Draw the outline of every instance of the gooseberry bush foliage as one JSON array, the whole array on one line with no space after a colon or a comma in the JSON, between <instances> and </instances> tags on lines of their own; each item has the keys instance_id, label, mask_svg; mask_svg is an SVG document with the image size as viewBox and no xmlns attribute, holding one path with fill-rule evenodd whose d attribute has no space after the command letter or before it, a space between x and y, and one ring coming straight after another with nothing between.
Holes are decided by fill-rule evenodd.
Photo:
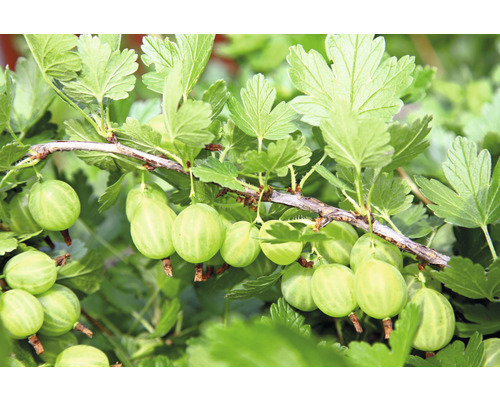
<instances>
[{"instance_id":1,"label":"gooseberry bush foliage","mask_svg":"<svg viewBox=\"0 0 500 400\"><path fill-rule=\"evenodd\" d=\"M0 221L0 365L11 366L394 366L498 366L496 335L500 330L500 269L496 249L500 235L500 169L494 165L500 151L499 101L496 75L467 83L436 77L440 70L417 62L414 54L390 55L383 35L228 35L226 43L215 43L215 35L144 36L140 49L126 49L120 35L29 35L23 35L24 56L0 72ZM241 64L238 72L228 73L225 62Z\"/></svg>"}]
</instances>

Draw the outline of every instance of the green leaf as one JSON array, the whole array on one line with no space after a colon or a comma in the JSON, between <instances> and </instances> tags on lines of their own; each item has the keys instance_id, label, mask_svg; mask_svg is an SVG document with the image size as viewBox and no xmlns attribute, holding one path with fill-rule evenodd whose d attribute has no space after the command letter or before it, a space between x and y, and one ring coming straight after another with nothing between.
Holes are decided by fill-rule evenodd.
<instances>
[{"instance_id":1,"label":"green leaf","mask_svg":"<svg viewBox=\"0 0 500 400\"><path fill-rule=\"evenodd\" d=\"M25 132L37 122L45 113L55 96L55 92L51 88L44 79L36 63L32 58L27 59L20 57L16 63L16 72L13 74L15 82L14 91L14 99L12 104L11 119L12 129L16 132Z\"/></svg>"},{"instance_id":2,"label":"green leaf","mask_svg":"<svg viewBox=\"0 0 500 400\"><path fill-rule=\"evenodd\" d=\"M394 57L387 58L381 63L385 48L385 42L383 37L373 38L373 35L328 35L326 39L326 51L329 58L333 63L332 68L334 77L334 85L333 89L335 102L345 102L350 105L351 110L356 111L360 119L381 119L387 122L400 110L403 104L400 98L401 93L412 83L411 75L415 67L414 57L405 56L398 60Z\"/></svg>"},{"instance_id":3,"label":"green leaf","mask_svg":"<svg viewBox=\"0 0 500 400\"><path fill-rule=\"evenodd\" d=\"M99 261L99 255L89 254L88 259L79 261L68 261L68 263L62 267L59 267L57 275L57 282L70 288L88 294L94 293L98 291L101 283L104 278L104 265L101 259Z\"/></svg>"},{"instance_id":4,"label":"green leaf","mask_svg":"<svg viewBox=\"0 0 500 400\"><path fill-rule=\"evenodd\" d=\"M235 319L226 327L222 324L212 324L207 327L199 338L193 339L188 342L188 365L192 367L208 366L247 367L303 367L350 366L349 361L342 355L340 351L331 347L323 347L318 345L318 341L314 336L307 337L280 323L271 323L267 321L256 320L244 321Z\"/></svg>"},{"instance_id":5,"label":"green leaf","mask_svg":"<svg viewBox=\"0 0 500 400\"><path fill-rule=\"evenodd\" d=\"M0 171L9 170L13 168L13 163L23 157L29 150L29 146L21 146L16 142L12 142L3 146L0 150Z\"/></svg>"},{"instance_id":6,"label":"green leaf","mask_svg":"<svg viewBox=\"0 0 500 400\"><path fill-rule=\"evenodd\" d=\"M77 156L88 164L112 172L121 172L123 164L119 163L121 156L93 151L75 151ZM76 140L94 142L101 142L105 143L105 139L103 139L87 121L83 121L70 119L64 122L65 130L71 140Z\"/></svg>"},{"instance_id":7,"label":"green leaf","mask_svg":"<svg viewBox=\"0 0 500 400\"><path fill-rule=\"evenodd\" d=\"M434 216L430 218L422 202L411 206L403 212L398 213L393 216L392 221L401 232L405 236L412 239L420 238L424 237L430 233L437 227L442 224L442 220Z\"/></svg>"},{"instance_id":8,"label":"green leaf","mask_svg":"<svg viewBox=\"0 0 500 400\"><path fill-rule=\"evenodd\" d=\"M78 39L76 35L68 34L25 34L25 38L38 65L43 74L51 77L63 82L72 80L77 77L77 73L81 68L81 60L79 54L71 50L77 45Z\"/></svg>"},{"instance_id":9,"label":"green leaf","mask_svg":"<svg viewBox=\"0 0 500 400\"><path fill-rule=\"evenodd\" d=\"M470 139L477 143L480 143L484 141L487 135L493 135L500 138L500 90L497 90L492 99L491 102L484 105L481 110L481 115L476 117L472 117L465 125L463 129L465 135Z\"/></svg>"},{"instance_id":10,"label":"green leaf","mask_svg":"<svg viewBox=\"0 0 500 400\"><path fill-rule=\"evenodd\" d=\"M16 249L18 245L18 241L17 240L12 232L0 232L0 256L2 256Z\"/></svg>"},{"instance_id":11,"label":"green leaf","mask_svg":"<svg viewBox=\"0 0 500 400\"><path fill-rule=\"evenodd\" d=\"M98 36L101 43L107 43L110 47L112 51L115 51L120 49L121 38L121 34L99 34Z\"/></svg>"},{"instance_id":12,"label":"green leaf","mask_svg":"<svg viewBox=\"0 0 500 400\"><path fill-rule=\"evenodd\" d=\"M226 299L235 300L241 300L250 298L262 293L263 293L273 286L280 278L283 272L279 271L267 276L262 276L256 279L244 281L241 285L237 285L236 287L229 291L225 295Z\"/></svg>"},{"instance_id":13,"label":"green leaf","mask_svg":"<svg viewBox=\"0 0 500 400\"><path fill-rule=\"evenodd\" d=\"M482 337L477 331L470 339L466 348L464 342L457 340L438 352L435 356L428 358L424 360L416 356L410 356L409 365L411 366L424 367L480 367L484 352L484 345L482 341Z\"/></svg>"},{"instance_id":14,"label":"green leaf","mask_svg":"<svg viewBox=\"0 0 500 400\"><path fill-rule=\"evenodd\" d=\"M312 152L305 144L305 137L302 136L295 140L290 136L286 138L270 143L266 151L261 151L253 150L246 153L245 160L241 163L244 167L244 171L253 172L267 172L265 173L275 172L279 176L286 176L288 165L305 165L309 162Z\"/></svg>"},{"instance_id":15,"label":"green leaf","mask_svg":"<svg viewBox=\"0 0 500 400\"><path fill-rule=\"evenodd\" d=\"M144 37L141 48L144 53L142 57L143 62L148 66L154 64L155 68L155 72L150 72L143 75L144 82L149 89L159 93L163 93L163 82L173 69L176 64L181 66L180 76L181 92L185 99L199 79L206 66L212 50L215 35L211 34L202 34L198 35L176 35L177 43L172 42L168 37L163 40L149 36Z\"/></svg>"},{"instance_id":16,"label":"green leaf","mask_svg":"<svg viewBox=\"0 0 500 400\"><path fill-rule=\"evenodd\" d=\"M347 190L351 189L351 185L347 184L346 182L339 178L322 165L317 165L313 166L313 168L316 172L326 180L332 185L342 190Z\"/></svg>"},{"instance_id":17,"label":"green leaf","mask_svg":"<svg viewBox=\"0 0 500 400\"><path fill-rule=\"evenodd\" d=\"M312 125L318 126L321 120L328 117L330 111L333 107L334 103L334 76L332 71L327 64L323 56L315 50L310 50L307 54L301 45L291 46L287 60L291 67L289 71L290 79L296 88L307 95L295 97L290 103L296 112L303 115L302 120Z\"/></svg>"},{"instance_id":18,"label":"green leaf","mask_svg":"<svg viewBox=\"0 0 500 400\"><path fill-rule=\"evenodd\" d=\"M99 208L99 213L103 214L102 213L112 207L117 201L120 194L123 180L127 174L121 174L117 180L106 188L105 192L101 195L98 201L101 205Z\"/></svg>"},{"instance_id":19,"label":"green leaf","mask_svg":"<svg viewBox=\"0 0 500 400\"><path fill-rule=\"evenodd\" d=\"M162 307L161 316L159 321L155 328L154 337L161 337L166 335L174 326L177 320L179 311L181 310L181 304L179 298L175 298L169 301L165 301Z\"/></svg>"},{"instance_id":20,"label":"green leaf","mask_svg":"<svg viewBox=\"0 0 500 400\"><path fill-rule=\"evenodd\" d=\"M244 191L244 187L237 181L238 171L234 165L228 161L220 162L217 158L211 157L191 168L193 173L193 174L203 182L213 182L225 187L233 190Z\"/></svg>"},{"instance_id":21,"label":"green leaf","mask_svg":"<svg viewBox=\"0 0 500 400\"><path fill-rule=\"evenodd\" d=\"M424 195L435 204L427 206L438 216L444 218L446 222L469 228L483 227L500 217L500 168L495 168L491 182L491 156L487 150L483 150L478 154L476 144L467 138L457 137L453 143L453 147L448 153L448 159L443 165L443 173L454 190L453 190L436 180L420 177L416 180Z\"/></svg>"},{"instance_id":22,"label":"green leaf","mask_svg":"<svg viewBox=\"0 0 500 400\"><path fill-rule=\"evenodd\" d=\"M202 100L210 105L212 110L211 119L213 119L219 115L222 111L226 103L230 96L230 94L224 81L225 80L219 80L215 82L203 93Z\"/></svg>"},{"instance_id":23,"label":"green leaf","mask_svg":"<svg viewBox=\"0 0 500 400\"><path fill-rule=\"evenodd\" d=\"M414 103L422 100L426 95L428 90L431 86L437 69L436 67L417 65L412 74L413 80L410 86L405 89L401 95L402 98L405 103Z\"/></svg>"},{"instance_id":24,"label":"green leaf","mask_svg":"<svg viewBox=\"0 0 500 400\"><path fill-rule=\"evenodd\" d=\"M432 116L428 115L420 119L415 120L411 125L403 124L396 122L389 127L389 132L391 136L391 140L390 144L394 148L394 152L392 156L392 160L388 165L384 167L384 171L389 171L401 166L408 164L409 162L427 149L430 143L426 139L431 129L428 124L432 121Z\"/></svg>"},{"instance_id":25,"label":"green leaf","mask_svg":"<svg viewBox=\"0 0 500 400\"><path fill-rule=\"evenodd\" d=\"M215 135L208 130L212 120L210 118L212 113L210 105L202 101L195 101L189 99L181 105L175 116L173 124L173 135L174 139L193 147L202 148L213 141Z\"/></svg>"},{"instance_id":26,"label":"green leaf","mask_svg":"<svg viewBox=\"0 0 500 400\"><path fill-rule=\"evenodd\" d=\"M390 337L389 342L391 350L383 343L376 343L372 345L366 342L360 342L354 341L349 343L349 347L346 354L356 367L403 367L412 349L412 344L420 323L420 307L410 302L400 314Z\"/></svg>"},{"instance_id":27,"label":"green leaf","mask_svg":"<svg viewBox=\"0 0 500 400\"><path fill-rule=\"evenodd\" d=\"M132 50L125 49L121 52L118 50L113 51L108 43L101 43L99 37L88 35L81 35L78 41L78 51L82 60L82 68L81 72L77 78L65 84L65 92L73 98L84 103L91 103L96 100L99 104L103 102L104 98L108 98L114 100L120 100L128 97L128 93L134 89L136 77L132 74L137 70L138 65L135 61L138 55Z\"/></svg>"},{"instance_id":28,"label":"green leaf","mask_svg":"<svg viewBox=\"0 0 500 400\"><path fill-rule=\"evenodd\" d=\"M487 272L480 264L475 264L469 259L461 257L452 257L448 263L448 267L441 270L432 272L433 277L437 279L450 289L459 294L472 299L477 299L486 298L491 301L500 296L500 267L499 263L493 263Z\"/></svg>"},{"instance_id":29,"label":"green leaf","mask_svg":"<svg viewBox=\"0 0 500 400\"><path fill-rule=\"evenodd\" d=\"M180 52L183 66L182 70L184 93L186 97L198 81L208 61L211 54L215 36L214 34L192 34L188 35L184 34L175 35Z\"/></svg>"},{"instance_id":30,"label":"green leaf","mask_svg":"<svg viewBox=\"0 0 500 400\"><path fill-rule=\"evenodd\" d=\"M254 139L247 135L240 129L237 127L231 119L228 119L223 126L222 131L222 135L220 139L221 144L228 155L229 160L235 163L240 161L239 159L241 154L251 149L255 144L255 139Z\"/></svg>"},{"instance_id":31,"label":"green leaf","mask_svg":"<svg viewBox=\"0 0 500 400\"><path fill-rule=\"evenodd\" d=\"M263 321L271 321L275 323L280 323L286 326L307 337L311 336L311 326L305 323L305 317L294 310L283 298L279 298L277 302L272 304L270 307L270 317L264 316L262 318Z\"/></svg>"},{"instance_id":32,"label":"green leaf","mask_svg":"<svg viewBox=\"0 0 500 400\"><path fill-rule=\"evenodd\" d=\"M413 199L413 195L409 194L411 192L411 188L407 181L393 176L393 173L381 173L378 177L373 189L371 197L371 205L375 211L374 214L377 214L383 218L386 219L395 214L403 212L411 206Z\"/></svg>"},{"instance_id":33,"label":"green leaf","mask_svg":"<svg viewBox=\"0 0 500 400\"><path fill-rule=\"evenodd\" d=\"M157 149L161 146L161 134L148 125L142 124L136 119L128 117L125 122L119 130L116 130L116 135L120 143L133 148L154 154L158 153Z\"/></svg>"},{"instance_id":34,"label":"green leaf","mask_svg":"<svg viewBox=\"0 0 500 400\"><path fill-rule=\"evenodd\" d=\"M394 150L390 143L391 136L387 130L387 125L381 120L362 120L357 113L351 110L349 104L338 100L335 110L330 113L329 118L321 120L320 125L326 145L326 153L341 165L354 168L359 171L362 167L381 168L390 162Z\"/></svg>"},{"instance_id":35,"label":"green leaf","mask_svg":"<svg viewBox=\"0 0 500 400\"><path fill-rule=\"evenodd\" d=\"M478 303L473 304L465 304L461 310L465 318L468 322L462 322L460 321L456 322L457 335L460 337L471 337L476 331L483 335L489 335L500 331L500 303L489 303L485 305Z\"/></svg>"},{"instance_id":36,"label":"green leaf","mask_svg":"<svg viewBox=\"0 0 500 400\"><path fill-rule=\"evenodd\" d=\"M278 140L286 137L297 129L293 122L295 118L295 113L289 104L282 102L272 109L276 96L276 90L271 87L269 83L262 74L257 74L247 81L246 88L241 89L241 104L235 97L230 97L228 104L231 117L239 128L243 130L246 134L261 139Z\"/></svg>"}]
</instances>

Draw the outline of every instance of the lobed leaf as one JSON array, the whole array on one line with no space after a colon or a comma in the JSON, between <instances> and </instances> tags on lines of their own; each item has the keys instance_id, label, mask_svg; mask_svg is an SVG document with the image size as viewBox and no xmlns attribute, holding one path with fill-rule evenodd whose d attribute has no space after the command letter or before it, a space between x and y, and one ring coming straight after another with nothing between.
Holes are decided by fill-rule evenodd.
<instances>
[{"instance_id":1,"label":"lobed leaf","mask_svg":"<svg viewBox=\"0 0 500 400\"><path fill-rule=\"evenodd\" d=\"M395 214L401 213L408 209L411 205L413 200L413 195L409 194L411 192L411 188L407 181L393 176L393 174L385 173L381 173L374 185L371 197L371 205L376 212L373 214L377 214L383 218L387 218Z\"/></svg>"},{"instance_id":2,"label":"lobed leaf","mask_svg":"<svg viewBox=\"0 0 500 400\"><path fill-rule=\"evenodd\" d=\"M349 347L346 353L355 366L366 367L402 367L407 360L412 349L412 344L420 323L420 307L410 302L400 314L390 337L389 342L391 350L383 343L375 343L373 346L366 342L360 342L354 341L349 343Z\"/></svg>"},{"instance_id":3,"label":"lobed leaf","mask_svg":"<svg viewBox=\"0 0 500 400\"><path fill-rule=\"evenodd\" d=\"M25 34L25 39L39 67L43 74L63 82L69 81L77 77L77 72L81 70L81 58L76 52L72 51L77 44L78 40L77 35L67 34Z\"/></svg>"},{"instance_id":4,"label":"lobed leaf","mask_svg":"<svg viewBox=\"0 0 500 400\"><path fill-rule=\"evenodd\" d=\"M65 92L70 96L76 100L85 103L89 103L96 101L100 104L106 98L114 100L120 100L128 97L128 93L134 89L136 77L132 75L138 69L138 64L136 63L137 55L134 50L124 49L121 53L118 49L113 51L108 43L102 43L98 36L85 35L81 35L78 41L77 47L82 60L82 68L81 72L77 78L65 84Z\"/></svg>"},{"instance_id":5,"label":"lobed leaf","mask_svg":"<svg viewBox=\"0 0 500 400\"><path fill-rule=\"evenodd\" d=\"M192 173L203 182L213 182L225 187L233 190L244 191L244 187L237 181L238 171L236 167L229 161L224 161L222 164L217 158L211 157L192 168Z\"/></svg>"},{"instance_id":6,"label":"lobed leaf","mask_svg":"<svg viewBox=\"0 0 500 400\"><path fill-rule=\"evenodd\" d=\"M55 96L54 92L44 79L36 63L32 58L27 59L20 57L16 63L16 72L12 74L15 81L11 114L11 123L12 129L16 132L25 132L35 124L45 113Z\"/></svg>"},{"instance_id":7,"label":"lobed leaf","mask_svg":"<svg viewBox=\"0 0 500 400\"><path fill-rule=\"evenodd\" d=\"M479 299L486 298L491 301L500 296L500 266L496 263L492 264L487 272L480 264L475 264L469 259L461 257L452 257L447 267L440 271L433 271L432 275L450 289L463 296L473 299Z\"/></svg>"},{"instance_id":8,"label":"lobed leaf","mask_svg":"<svg viewBox=\"0 0 500 400\"><path fill-rule=\"evenodd\" d=\"M416 180L424 195L435 204L428 206L439 217L444 218L447 222L468 228L483 227L496 220L500 217L500 168L496 167L491 178L491 156L487 150L483 150L478 154L476 144L467 138L457 137L454 142L452 148L448 153L448 159L443 165L443 171L453 190L436 180L431 180L421 177Z\"/></svg>"},{"instance_id":9,"label":"lobed leaf","mask_svg":"<svg viewBox=\"0 0 500 400\"><path fill-rule=\"evenodd\" d=\"M247 135L262 139L277 140L284 138L297 129L293 121L295 118L295 113L289 104L282 102L272 109L276 95L276 90L271 87L269 83L262 74L257 74L247 81L246 88L241 89L241 103L233 97L229 97L228 106L231 117L238 127L244 131Z\"/></svg>"}]
</instances>

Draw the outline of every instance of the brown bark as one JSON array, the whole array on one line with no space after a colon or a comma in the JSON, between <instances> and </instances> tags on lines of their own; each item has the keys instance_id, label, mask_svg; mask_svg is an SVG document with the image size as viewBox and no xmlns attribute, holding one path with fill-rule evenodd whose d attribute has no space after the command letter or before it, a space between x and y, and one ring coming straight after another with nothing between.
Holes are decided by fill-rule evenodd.
<instances>
[{"instance_id":1,"label":"brown bark","mask_svg":"<svg viewBox=\"0 0 500 400\"><path fill-rule=\"evenodd\" d=\"M74 141L57 141L31 146L30 153L26 155L34 159L43 159L54 152L63 151L76 151L76 150L105 152L133 158L157 168L167 168L184 174L188 174L179 163L130 148L119 143L109 143ZM294 194L284 193L277 190L269 190L262 196L262 201L280 204L315 213L321 217L319 228L325 226L332 221L339 221L348 223L366 232L370 232L370 224L366 217L328 205L312 197L304 197L299 191ZM421 260L438 267L446 267L450 257L411 240L403 235L398 233L376 220L372 220L372 232L400 248L403 251L415 255ZM229 190L245 198L245 203L249 204L259 199L259 192L246 188L244 192Z\"/></svg>"}]
</instances>

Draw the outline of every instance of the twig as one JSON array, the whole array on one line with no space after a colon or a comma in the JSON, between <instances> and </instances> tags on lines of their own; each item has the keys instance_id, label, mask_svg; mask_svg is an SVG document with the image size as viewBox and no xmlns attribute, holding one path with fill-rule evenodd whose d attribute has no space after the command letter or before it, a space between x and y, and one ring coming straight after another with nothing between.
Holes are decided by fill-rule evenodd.
<instances>
[{"instance_id":1,"label":"twig","mask_svg":"<svg viewBox=\"0 0 500 400\"><path fill-rule=\"evenodd\" d=\"M402 179L406 180L406 181L410 186L411 190L415 196L416 196L426 205L432 204L432 202L424 196L418 187L402 167L397 167L396 170Z\"/></svg>"},{"instance_id":2,"label":"twig","mask_svg":"<svg viewBox=\"0 0 500 400\"><path fill-rule=\"evenodd\" d=\"M119 143L102 143L78 141L57 141L31 146L28 156L34 159L43 159L54 152L65 151L96 151L121 155L134 158L158 168L170 169L184 174L188 174L179 163L130 148ZM313 197L303 197L300 193L294 194L283 193L274 190L264 196L261 201L285 205L318 214L321 218L321 228L334 220L348 223L366 232L370 232L370 223L366 218L355 213L337 208L326 204ZM450 257L413 241L401 234L375 220L372 220L372 232L395 245L405 252L413 254L429 264L440 267L446 267ZM244 192L229 190L242 196L258 200L260 193L246 187Z\"/></svg>"}]
</instances>

